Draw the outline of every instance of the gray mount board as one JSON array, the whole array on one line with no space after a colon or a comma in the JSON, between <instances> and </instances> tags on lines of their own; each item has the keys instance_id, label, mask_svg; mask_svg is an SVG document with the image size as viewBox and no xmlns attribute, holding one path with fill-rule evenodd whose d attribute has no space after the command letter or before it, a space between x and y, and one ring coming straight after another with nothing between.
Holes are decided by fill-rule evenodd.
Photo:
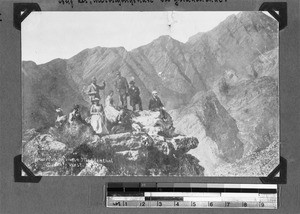
<instances>
[{"instance_id":1,"label":"gray mount board","mask_svg":"<svg viewBox=\"0 0 300 214\"><path fill-rule=\"evenodd\" d=\"M1 20L0 25L1 37L0 47L1 59L1 187L1 197L0 201L1 213L112 213L116 211L105 208L104 201L103 185L107 182L129 182L133 179L129 177L115 177L111 178L97 177L43 177L40 183L35 184L25 183L15 183L13 177L13 158L21 153L21 89L20 66L21 59L20 52L20 32L13 27L13 2L2 1L0 5ZM299 174L299 148L298 144L299 134L298 86L299 78L298 70L299 66L299 44L295 42L299 37L299 1L288 1L288 26L280 33L280 106L281 138L281 156L287 159L288 167L287 184L281 186L279 210L272 211L272 213L298 213L300 209L298 204L299 198L299 184L297 183ZM201 5L197 7L182 3L177 7L172 3L162 5L158 2L145 6L138 5L134 7L127 5L120 7L116 5L106 5L106 7L97 6L97 10L196 10L243 10L248 11L257 10L263 1L228 1L228 4L219 4ZM260 183L258 178L231 178L213 178L213 182L248 183ZM60 7L56 1L51 2L41 1L38 2L42 10L70 10L68 6ZM167 182L211 182L212 178L175 178L169 177ZM166 178L137 177L134 182L148 181L165 182ZM144 212L161 214L162 210L137 210L123 210L122 213L139 213ZM240 213L240 210L205 210L205 213L217 213L221 212ZM96 10L87 5L75 9L77 10ZM181 213L182 210L167 210L162 212ZM185 212L196 213L200 210L189 210ZM243 210L244 213L254 213L249 210ZM256 209L255 213L265 212Z\"/></svg>"}]
</instances>

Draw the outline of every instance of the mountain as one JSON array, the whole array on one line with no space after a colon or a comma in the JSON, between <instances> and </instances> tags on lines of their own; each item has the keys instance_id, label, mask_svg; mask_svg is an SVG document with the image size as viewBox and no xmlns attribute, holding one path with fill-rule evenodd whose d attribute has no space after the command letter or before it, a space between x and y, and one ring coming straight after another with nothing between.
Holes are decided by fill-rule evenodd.
<instances>
[{"instance_id":1,"label":"mountain","mask_svg":"<svg viewBox=\"0 0 300 214\"><path fill-rule=\"evenodd\" d=\"M201 74L202 78L206 80L207 84L211 87L214 81L220 77L226 70L230 70L234 71L239 79L247 78L247 67L256 58L260 55L277 47L278 47L278 24L275 20L260 12L243 12L236 15L232 15L230 16L211 31L202 34L198 39L190 40L186 43L189 48L190 57L194 65L194 70Z\"/></svg>"},{"instance_id":2,"label":"mountain","mask_svg":"<svg viewBox=\"0 0 300 214\"><path fill-rule=\"evenodd\" d=\"M83 106L89 105L82 97L77 85L70 76L65 73L67 65L65 61L60 59L57 59L42 65L37 65L33 62L27 61L22 62L23 92L22 90L23 98L23 127L24 131L29 128L44 128L54 124L56 118L55 113L55 108L61 107L69 112L75 103L83 105L82 111L87 109Z\"/></svg>"},{"instance_id":3,"label":"mountain","mask_svg":"<svg viewBox=\"0 0 300 214\"><path fill-rule=\"evenodd\" d=\"M108 84L100 97L106 97L108 91L114 89L114 83L117 71L121 71L122 75L129 81L134 79L140 90L144 109L146 109L153 90L157 90L166 108L172 115L176 130L190 137L197 137L199 144L194 148L190 149L188 153L199 160L199 164L204 167L206 175L218 175L218 173L228 173L215 166L231 166L243 163L245 167L249 165L252 155L264 161L261 155L279 140L279 101L278 86L279 82L278 53L278 22L261 12L242 12L236 15L231 15L212 30L207 32L201 32L193 36L185 43L180 42L169 36L161 36L150 43L130 51L122 47L109 48L101 47L86 49L68 59L56 59L44 64L37 65L33 62L27 61L22 63L23 87L23 125L24 129L48 127L53 124L55 117L55 108L62 107L65 113L69 112L75 103L81 104L84 117L88 116L89 100L85 92L94 75L100 84L103 80ZM114 94L114 100L118 101L118 95ZM236 167L229 168L235 171L239 172ZM264 171L260 173L267 175L270 172ZM276 145L270 151L275 152Z\"/></svg>"}]
</instances>

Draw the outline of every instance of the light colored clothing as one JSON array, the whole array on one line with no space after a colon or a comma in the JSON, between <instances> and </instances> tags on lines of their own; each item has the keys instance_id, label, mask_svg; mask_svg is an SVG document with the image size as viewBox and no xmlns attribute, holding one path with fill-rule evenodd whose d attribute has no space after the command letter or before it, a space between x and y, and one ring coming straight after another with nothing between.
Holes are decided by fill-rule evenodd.
<instances>
[{"instance_id":1,"label":"light colored clothing","mask_svg":"<svg viewBox=\"0 0 300 214\"><path fill-rule=\"evenodd\" d=\"M68 121L71 125L73 122L73 117L75 117L76 112L74 109L69 115Z\"/></svg>"},{"instance_id":2,"label":"light colored clothing","mask_svg":"<svg viewBox=\"0 0 300 214\"><path fill-rule=\"evenodd\" d=\"M58 115L56 121L55 122L56 126L62 126L67 120L67 116L65 115Z\"/></svg>"},{"instance_id":3,"label":"light colored clothing","mask_svg":"<svg viewBox=\"0 0 300 214\"><path fill-rule=\"evenodd\" d=\"M113 100L111 96L110 95L108 96L107 97L105 101L105 106L104 110L107 120L108 120L113 123L114 122L116 122L116 120L120 112L116 109L114 108L113 104Z\"/></svg>"},{"instance_id":4,"label":"light colored clothing","mask_svg":"<svg viewBox=\"0 0 300 214\"><path fill-rule=\"evenodd\" d=\"M108 134L108 131L106 127L105 121L105 117L101 111L101 107L100 106L92 105L91 108L90 113L92 114L91 119L91 125L96 133L97 134Z\"/></svg>"}]
</instances>

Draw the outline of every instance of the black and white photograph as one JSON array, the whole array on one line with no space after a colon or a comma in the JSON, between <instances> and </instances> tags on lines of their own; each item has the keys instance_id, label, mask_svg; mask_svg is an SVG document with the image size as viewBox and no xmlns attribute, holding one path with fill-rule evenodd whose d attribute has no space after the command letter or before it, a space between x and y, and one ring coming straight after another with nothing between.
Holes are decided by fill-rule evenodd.
<instances>
[{"instance_id":1,"label":"black and white photograph","mask_svg":"<svg viewBox=\"0 0 300 214\"><path fill-rule=\"evenodd\" d=\"M22 160L35 175L42 176L164 176L187 177L219 176L228 177L254 177L267 176L279 163L280 152L279 131L279 26L277 21L267 13L259 11L201 11L187 11L133 12L32 12L22 23L21 40L22 70L22 151Z\"/></svg>"}]
</instances>

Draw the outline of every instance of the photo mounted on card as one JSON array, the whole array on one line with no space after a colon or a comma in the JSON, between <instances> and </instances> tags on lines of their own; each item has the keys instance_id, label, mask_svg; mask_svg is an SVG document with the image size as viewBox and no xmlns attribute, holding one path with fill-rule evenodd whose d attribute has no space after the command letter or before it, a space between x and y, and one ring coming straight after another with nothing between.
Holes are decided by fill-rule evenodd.
<instances>
[{"instance_id":1,"label":"photo mounted on card","mask_svg":"<svg viewBox=\"0 0 300 214\"><path fill-rule=\"evenodd\" d=\"M267 176L279 163L280 152L279 147L279 31L278 22L265 12L217 12L165 11L163 12L32 12L22 23L21 30L23 121L22 160L35 175L44 176L158 176L194 177L213 176Z\"/></svg>"}]
</instances>

